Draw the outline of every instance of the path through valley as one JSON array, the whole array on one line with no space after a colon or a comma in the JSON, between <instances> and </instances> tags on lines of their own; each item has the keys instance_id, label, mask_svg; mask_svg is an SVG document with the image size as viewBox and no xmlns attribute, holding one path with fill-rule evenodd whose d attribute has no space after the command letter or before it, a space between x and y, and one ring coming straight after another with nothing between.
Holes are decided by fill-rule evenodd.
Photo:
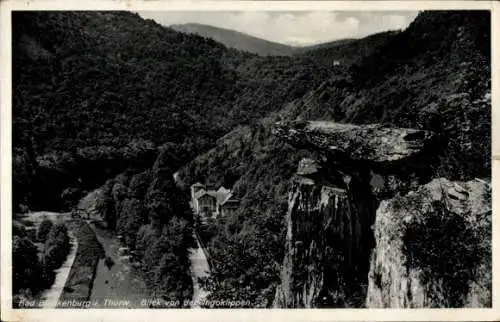
<instances>
[{"instance_id":1,"label":"path through valley","mask_svg":"<svg viewBox=\"0 0 500 322\"><path fill-rule=\"evenodd\" d=\"M190 249L191 273L193 281L193 295L192 299L193 303L192 308L200 308L202 303L207 299L208 293L205 289L203 289L198 281L198 278L207 277L210 271L208 261L206 256L200 244L199 240L195 237L197 248Z\"/></svg>"}]
</instances>

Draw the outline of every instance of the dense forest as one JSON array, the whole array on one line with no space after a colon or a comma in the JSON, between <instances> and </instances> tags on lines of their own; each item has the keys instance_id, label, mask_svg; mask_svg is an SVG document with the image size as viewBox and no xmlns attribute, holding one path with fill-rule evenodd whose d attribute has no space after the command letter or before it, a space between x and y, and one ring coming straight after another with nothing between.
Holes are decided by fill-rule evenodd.
<instances>
[{"instance_id":1,"label":"dense forest","mask_svg":"<svg viewBox=\"0 0 500 322\"><path fill-rule=\"evenodd\" d=\"M70 209L86 191L104 185L99 211L111 229L123 237L123 242L138 253L153 288L161 295L188 298L167 275L187 280L187 248L192 245L192 230L195 222L186 202L188 186L197 181L231 187L241 202L235 216L210 221L198 229L212 256L211 276L203 282L212 299L250 300L252 307L268 307L272 302L282 260L285 234L283 222L290 179L299 160L311 152L297 150L273 136L271 127L276 121L302 119L358 123L379 123L430 130L438 134L441 145L435 147L440 157L434 170L436 175L458 180L490 176L490 72L489 12L422 12L407 29L317 47L292 56L260 56L228 48L210 39L178 32L127 12L22 12L13 15L13 133L14 209L21 212L30 209ZM179 191L171 176L177 169L184 191ZM332 66L334 60L342 61L340 66Z\"/></svg>"},{"instance_id":2,"label":"dense forest","mask_svg":"<svg viewBox=\"0 0 500 322\"><path fill-rule=\"evenodd\" d=\"M135 14L124 12L20 12L13 15L13 130L14 172L20 179L15 181L14 206L21 204L34 208L62 208L59 198L64 186L85 189L125 170L128 165L145 168L155 161L149 152L168 142L178 157L177 163L171 165L173 169L214 145L216 139L239 124L255 120L297 98L316 86L332 71L306 56L296 59L281 57L262 57L227 48L211 39L180 33L149 20L145 21ZM48 189L48 182L58 181L62 184ZM89 173L96 168L102 173L95 174Z\"/></svg>"},{"instance_id":3,"label":"dense forest","mask_svg":"<svg viewBox=\"0 0 500 322\"><path fill-rule=\"evenodd\" d=\"M67 228L64 224L55 224L49 220L43 220L37 230L27 230L25 226L19 222L14 222L13 229L12 258L13 266L13 295L14 293L13 305L17 307L21 298L26 299L36 298L44 290L51 286L55 279L55 275L54 270L60 267L63 263L70 250L70 243Z\"/></svg>"}]
</instances>

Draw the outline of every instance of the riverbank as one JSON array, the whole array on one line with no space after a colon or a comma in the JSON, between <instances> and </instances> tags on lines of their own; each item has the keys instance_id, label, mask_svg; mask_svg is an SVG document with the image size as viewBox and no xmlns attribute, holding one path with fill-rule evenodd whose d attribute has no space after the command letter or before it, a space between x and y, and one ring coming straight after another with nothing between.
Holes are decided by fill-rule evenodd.
<instances>
[{"instance_id":1,"label":"riverbank","mask_svg":"<svg viewBox=\"0 0 500 322\"><path fill-rule=\"evenodd\" d=\"M79 243L75 259L62 293L60 297L58 307L62 308L67 307L65 303L71 303L74 301L84 302L89 300L91 294L97 265L99 260L104 257L104 252L102 246L96 238L94 233L86 222L79 218L74 218L68 223L68 227Z\"/></svg>"},{"instance_id":2,"label":"riverbank","mask_svg":"<svg viewBox=\"0 0 500 322\"><path fill-rule=\"evenodd\" d=\"M98 303L103 306L111 308L144 308L144 300L149 299L151 295L141 274L137 269L133 267L129 256L120 253L122 247L112 233L91 223L90 226L98 240L103 246L104 256L100 259L96 268L96 272L90 297L91 303Z\"/></svg>"}]
</instances>

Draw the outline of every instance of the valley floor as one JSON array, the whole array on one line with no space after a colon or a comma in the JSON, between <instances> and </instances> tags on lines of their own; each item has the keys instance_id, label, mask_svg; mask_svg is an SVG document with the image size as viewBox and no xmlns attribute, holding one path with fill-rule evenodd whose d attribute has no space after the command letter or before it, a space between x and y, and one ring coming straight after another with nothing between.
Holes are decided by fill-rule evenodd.
<instances>
[{"instance_id":1,"label":"valley floor","mask_svg":"<svg viewBox=\"0 0 500 322\"><path fill-rule=\"evenodd\" d=\"M99 303L100 307L111 307L145 308L144 303L148 303L155 298L147 286L139 268L134 266L129 256L120 252L123 248L114 233L102 228L99 224L100 220L99 216L95 213L95 195L99 193L99 189L96 189L81 200L78 208L90 215L86 222L93 231L101 244L105 252L104 258L100 259L97 268L90 299L91 303ZM197 247L190 250L191 272L193 283L193 294L191 307L195 308L199 308L206 298L208 294L201 286L197 279L205 277L209 274L209 266L207 258L199 241L195 236L197 243ZM108 258L108 265L106 265L106 258Z\"/></svg>"},{"instance_id":2,"label":"valley floor","mask_svg":"<svg viewBox=\"0 0 500 322\"><path fill-rule=\"evenodd\" d=\"M97 238L104 248L105 254L105 258L100 259L98 264L90 298L90 302L98 302L100 307L117 308L123 307L132 308L141 308L141 302L150 298L150 293L143 278L137 270L132 265L128 257L118 253L121 246L113 234L93 224L89 223ZM106 257L112 260L112 265L106 265Z\"/></svg>"}]
</instances>

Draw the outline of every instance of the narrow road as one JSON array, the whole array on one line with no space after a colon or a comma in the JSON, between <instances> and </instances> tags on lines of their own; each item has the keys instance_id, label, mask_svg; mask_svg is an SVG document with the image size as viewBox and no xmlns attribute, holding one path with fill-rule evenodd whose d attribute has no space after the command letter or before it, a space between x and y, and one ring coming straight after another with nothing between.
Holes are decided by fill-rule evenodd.
<instances>
[{"instance_id":1,"label":"narrow road","mask_svg":"<svg viewBox=\"0 0 500 322\"><path fill-rule=\"evenodd\" d=\"M42 307L45 308L56 308L57 304L65 285L66 281L68 277L76 255L78 247L78 243L76 238L69 232L68 234L70 238L71 244L71 248L67 258L60 268L55 270L56 275L54 283L51 288L43 292L40 299L43 304Z\"/></svg>"},{"instance_id":2,"label":"narrow road","mask_svg":"<svg viewBox=\"0 0 500 322\"><path fill-rule=\"evenodd\" d=\"M191 273L193 281L193 295L192 299L193 303L192 308L200 308L202 303L205 301L209 293L204 289L201 286L198 281L198 278L206 277L209 276L210 272L208 261L202 248L197 237L195 235L195 239L197 243L197 248L191 249L189 258L191 262Z\"/></svg>"},{"instance_id":3,"label":"narrow road","mask_svg":"<svg viewBox=\"0 0 500 322\"><path fill-rule=\"evenodd\" d=\"M54 224L59 223L63 223L66 221L71 220L71 217L69 213L62 213L46 211L37 211L39 212L34 212L18 215L13 219L20 220L23 222L31 222L34 226L38 227L39 224L44 220L51 220Z\"/></svg>"},{"instance_id":4,"label":"narrow road","mask_svg":"<svg viewBox=\"0 0 500 322\"><path fill-rule=\"evenodd\" d=\"M210 274L210 269L206 255L201 245L197 235L195 232L194 236L197 246L198 247L190 249L190 253L189 257L191 264L191 273L193 284L193 290L192 303L191 308L201 308L203 303L205 302L209 294L209 292L203 288L200 284L198 280L199 278L208 277ZM175 172L173 175L174 181L178 186L180 182L179 173Z\"/></svg>"}]
</instances>

